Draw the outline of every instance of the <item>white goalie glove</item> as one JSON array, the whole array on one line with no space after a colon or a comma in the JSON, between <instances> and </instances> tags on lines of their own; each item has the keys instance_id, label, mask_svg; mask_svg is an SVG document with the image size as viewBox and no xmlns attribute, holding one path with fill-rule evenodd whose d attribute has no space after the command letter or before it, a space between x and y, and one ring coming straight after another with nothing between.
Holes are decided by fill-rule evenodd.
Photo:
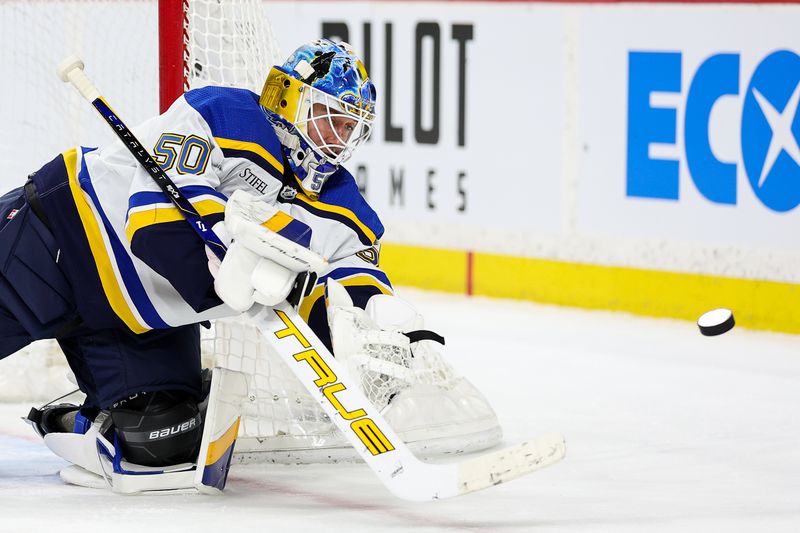
<instances>
[{"instance_id":1,"label":"white goalie glove","mask_svg":"<svg viewBox=\"0 0 800 533\"><path fill-rule=\"evenodd\" d=\"M298 273L309 271L318 272L324 270L327 264L326 260L308 248L312 229L276 208L241 190L237 190L229 198L226 206L224 222L216 224L214 229L223 239L230 238L231 244L221 265L216 257L209 253L209 268L215 278L215 289L218 295L228 306L237 311L244 312L256 303L272 307L284 300L291 290Z\"/></svg>"},{"instance_id":2,"label":"white goalie glove","mask_svg":"<svg viewBox=\"0 0 800 533\"><path fill-rule=\"evenodd\" d=\"M415 443L422 454L483 449L499 442L502 434L495 414L485 397L467 380L456 373L439 352L445 340L435 333L423 329L423 317L407 302L397 296L377 295L370 298L365 309L355 307L345 287L330 278L327 283L327 314L335 356L344 366L350 376L359 383L367 398L375 405L397 433L408 443Z\"/></svg>"},{"instance_id":3,"label":"white goalie glove","mask_svg":"<svg viewBox=\"0 0 800 533\"><path fill-rule=\"evenodd\" d=\"M385 295L374 295L368 302L365 309L354 306L345 288L335 280L327 280L327 313L335 357L343 363L352 377L361 377L362 387L370 400L379 408L383 408L397 394L409 386L425 381L428 376L420 375L419 371L436 367L423 360L429 356L439 358L432 338L443 344L444 339L432 332L421 330L424 320L409 303L395 296ZM427 334L426 340L420 340L418 334Z\"/></svg>"}]
</instances>

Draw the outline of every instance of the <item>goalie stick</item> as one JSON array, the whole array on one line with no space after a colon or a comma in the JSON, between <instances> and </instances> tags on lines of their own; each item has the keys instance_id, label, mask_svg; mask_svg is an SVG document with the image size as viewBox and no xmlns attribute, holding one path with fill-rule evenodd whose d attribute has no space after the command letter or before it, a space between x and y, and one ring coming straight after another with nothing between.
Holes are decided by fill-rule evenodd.
<instances>
[{"instance_id":1,"label":"goalie stick","mask_svg":"<svg viewBox=\"0 0 800 533\"><path fill-rule=\"evenodd\" d=\"M272 308L256 306L247 313L266 340L279 355L350 443L387 488L399 498L417 501L447 498L486 488L527 474L558 461L564 457L566 449L562 434L553 433L510 447L453 463L443 464L424 463L415 457L357 386L349 380L334 357L286 301ZM83 70L83 61L71 55L58 66L58 73L63 81L71 83L97 110L130 152L173 202L199 236L221 260L226 248L202 218L103 98Z\"/></svg>"}]
</instances>

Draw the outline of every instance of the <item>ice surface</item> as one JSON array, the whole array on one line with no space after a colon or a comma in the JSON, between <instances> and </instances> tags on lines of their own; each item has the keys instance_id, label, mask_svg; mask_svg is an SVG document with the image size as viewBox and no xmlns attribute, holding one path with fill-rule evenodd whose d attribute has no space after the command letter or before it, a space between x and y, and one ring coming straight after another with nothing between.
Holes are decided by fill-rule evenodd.
<instances>
[{"instance_id":1,"label":"ice surface","mask_svg":"<svg viewBox=\"0 0 800 533\"><path fill-rule=\"evenodd\" d=\"M390 495L364 465L266 466L234 466L225 495L117 496L106 491L64 486L56 473L64 463L48 452L19 417L27 412L29 405L0 405L0 532L88 532L102 528L120 532L193 532L382 531L588 532L695 531L800 531L800 337L735 329L721 337L704 338L692 322L646 319L629 315L401 290L426 315L427 325L446 336L448 355L457 368L483 390L498 412L508 445L553 429L566 434L568 455L561 463L510 483L456 499L420 504L403 502Z\"/></svg>"}]
</instances>

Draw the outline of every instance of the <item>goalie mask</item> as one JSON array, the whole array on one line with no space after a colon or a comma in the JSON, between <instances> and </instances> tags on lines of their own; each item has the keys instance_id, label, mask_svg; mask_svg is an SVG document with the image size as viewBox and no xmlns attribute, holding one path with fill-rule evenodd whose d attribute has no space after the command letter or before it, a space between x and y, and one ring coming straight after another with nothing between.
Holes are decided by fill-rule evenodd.
<instances>
[{"instance_id":1,"label":"goalie mask","mask_svg":"<svg viewBox=\"0 0 800 533\"><path fill-rule=\"evenodd\" d=\"M283 65L271 68L259 101L265 109L285 150L290 165L304 192L314 200L318 197L326 181L352 154L354 149L369 137L374 119L376 92L363 64L347 43L336 43L324 38L296 50Z\"/></svg>"}]
</instances>

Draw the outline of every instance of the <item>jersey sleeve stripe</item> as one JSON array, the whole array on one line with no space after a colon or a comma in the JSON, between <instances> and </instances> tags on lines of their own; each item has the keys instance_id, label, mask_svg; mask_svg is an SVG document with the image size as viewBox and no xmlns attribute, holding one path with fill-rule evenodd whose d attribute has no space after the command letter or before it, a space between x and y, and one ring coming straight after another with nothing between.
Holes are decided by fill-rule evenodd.
<instances>
[{"instance_id":1,"label":"jersey sleeve stripe","mask_svg":"<svg viewBox=\"0 0 800 533\"><path fill-rule=\"evenodd\" d=\"M128 219L126 225L126 235L129 242L132 242L134 234L139 230L146 227L158 224L172 222L185 219L183 215L177 208L171 205L165 205L157 206L151 209L141 210L129 213ZM202 217L219 213L223 213L226 206L215 199L206 199L191 203Z\"/></svg>"},{"instance_id":2,"label":"jersey sleeve stripe","mask_svg":"<svg viewBox=\"0 0 800 533\"><path fill-rule=\"evenodd\" d=\"M129 210L134 208L152 204L170 204L172 203L165 193L153 191L147 191L145 192L139 192L132 195L129 200ZM199 196L208 195L214 196L226 203L228 197L211 187L198 185L190 185L192 186L180 187L179 189L186 198L190 200Z\"/></svg>"},{"instance_id":3,"label":"jersey sleeve stripe","mask_svg":"<svg viewBox=\"0 0 800 533\"><path fill-rule=\"evenodd\" d=\"M231 139L220 137L214 137L214 139L227 157L235 156L242 157L252 161L271 173L278 171L278 177L281 177L284 171L283 164L272 154L264 147L254 142Z\"/></svg>"},{"instance_id":4,"label":"jersey sleeve stripe","mask_svg":"<svg viewBox=\"0 0 800 533\"><path fill-rule=\"evenodd\" d=\"M84 197L82 189L78 185L76 173L77 153L76 148L63 153L65 165L67 169L70 189L100 277L102 286L110 305L114 311L133 333L143 333L149 329L141 325L127 304L115 274L105 247L99 227L90 206Z\"/></svg>"},{"instance_id":5,"label":"jersey sleeve stripe","mask_svg":"<svg viewBox=\"0 0 800 533\"><path fill-rule=\"evenodd\" d=\"M104 226L114 259L122 281L134 306L149 328L157 328L161 329L171 327L161 317L148 296L132 260L130 253L123 244L103 210L93 186L87 170L85 160L83 160L78 180L81 187L89 196Z\"/></svg>"},{"instance_id":6,"label":"jersey sleeve stripe","mask_svg":"<svg viewBox=\"0 0 800 533\"><path fill-rule=\"evenodd\" d=\"M324 294L326 282L329 277L335 279L345 287L358 286L367 286L376 287L382 294L393 295L393 290L388 278L383 272L369 269L347 268L339 268L326 275L319 278L310 294L302 300L298 313L304 321L308 321L312 309L315 304Z\"/></svg>"},{"instance_id":7,"label":"jersey sleeve stripe","mask_svg":"<svg viewBox=\"0 0 800 533\"><path fill-rule=\"evenodd\" d=\"M145 293L132 264L125 264L125 260L131 261L113 231L106 233L112 253L109 253L98 219L102 222L104 228L112 228L109 222L98 206L96 196L88 178L82 180L76 171L77 151L71 150L63 154L68 173L70 189L100 277L102 287L111 307L120 319L135 333L142 333L154 327L169 327L158 315ZM126 291L131 300L138 301L140 305L132 304L125 295ZM85 162L82 162L80 174L86 173ZM119 270L119 279L114 268L114 259ZM86 200L88 196L95 208Z\"/></svg>"},{"instance_id":8,"label":"jersey sleeve stripe","mask_svg":"<svg viewBox=\"0 0 800 533\"><path fill-rule=\"evenodd\" d=\"M295 199L295 204L303 208L313 214L323 218L327 218L337 220L345 225L355 232L361 243L367 246L373 246L377 240L376 234L365 224L358 218L354 212L349 209L336 205L324 203L320 201L314 201L304 194L298 194Z\"/></svg>"},{"instance_id":9,"label":"jersey sleeve stripe","mask_svg":"<svg viewBox=\"0 0 800 533\"><path fill-rule=\"evenodd\" d=\"M330 277L346 285L342 280L349 279L360 276L368 276L374 279L377 283L382 284L389 293L393 292L392 286L386 274L379 270L369 268L347 267L343 267L335 269L329 273L321 277L317 282L324 282Z\"/></svg>"}]
</instances>

